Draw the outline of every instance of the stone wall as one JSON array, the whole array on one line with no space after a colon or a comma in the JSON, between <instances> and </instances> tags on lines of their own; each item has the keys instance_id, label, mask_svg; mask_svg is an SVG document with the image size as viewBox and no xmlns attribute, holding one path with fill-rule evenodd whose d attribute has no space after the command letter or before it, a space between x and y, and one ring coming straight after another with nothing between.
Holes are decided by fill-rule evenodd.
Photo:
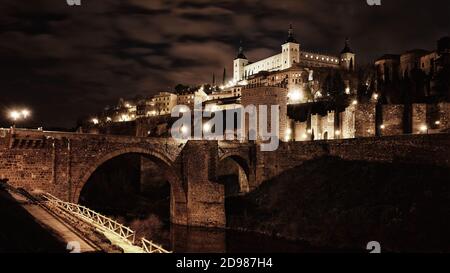
<instances>
[{"instance_id":1,"label":"stone wall","mask_svg":"<svg viewBox=\"0 0 450 273\"><path fill-rule=\"evenodd\" d=\"M285 88L269 86L263 86L259 87L251 88L247 89L243 89L242 93L241 102L244 108L250 105L255 105L257 108L261 105L266 105L268 108L268 116L267 120L270 121L270 106L273 105L279 105L279 131L280 139L285 139L288 119L287 114L287 94L288 90ZM248 128L249 120L246 114L245 123L245 128L244 132L248 132ZM271 131L271 125L269 121L268 130ZM260 117L258 108L258 121ZM259 124L257 127L259 131Z\"/></svg>"},{"instance_id":2,"label":"stone wall","mask_svg":"<svg viewBox=\"0 0 450 273\"><path fill-rule=\"evenodd\" d=\"M376 132L376 105L372 103L366 104L359 104L355 106L355 118L356 116L355 125L355 137L371 137L375 136Z\"/></svg>"},{"instance_id":3,"label":"stone wall","mask_svg":"<svg viewBox=\"0 0 450 273\"><path fill-rule=\"evenodd\" d=\"M310 135L309 136L307 122L295 122L294 126L294 131L295 141L304 141L308 140Z\"/></svg>"},{"instance_id":4,"label":"stone wall","mask_svg":"<svg viewBox=\"0 0 450 273\"><path fill-rule=\"evenodd\" d=\"M355 138L355 123L356 119L355 110L355 105L351 105L345 109L345 111L340 113L340 126L341 134L343 139Z\"/></svg>"},{"instance_id":5,"label":"stone wall","mask_svg":"<svg viewBox=\"0 0 450 273\"><path fill-rule=\"evenodd\" d=\"M282 143L277 151L273 152L257 152L257 181L260 183L273 177L289 169L303 164L303 162L324 156L335 156L347 160L355 160L379 162L394 162L420 164L450 167L450 134L438 134L434 135L409 135L374 138L344 139L332 141L318 141L298 142Z\"/></svg>"},{"instance_id":6,"label":"stone wall","mask_svg":"<svg viewBox=\"0 0 450 273\"><path fill-rule=\"evenodd\" d=\"M81 129L83 133L96 134L102 134L119 135L136 136L136 132L137 128L136 121L131 121L127 122L113 122L103 123L99 125L95 125L91 124L88 126Z\"/></svg>"},{"instance_id":7,"label":"stone wall","mask_svg":"<svg viewBox=\"0 0 450 273\"><path fill-rule=\"evenodd\" d=\"M404 125L403 120L405 107L402 105L382 105L382 126L380 131L382 136L402 135L404 131Z\"/></svg>"},{"instance_id":8,"label":"stone wall","mask_svg":"<svg viewBox=\"0 0 450 273\"><path fill-rule=\"evenodd\" d=\"M422 127L426 125L427 123L427 108L426 104L413 104L412 107L412 133L414 134L418 134L422 133L421 131Z\"/></svg>"},{"instance_id":9,"label":"stone wall","mask_svg":"<svg viewBox=\"0 0 450 273\"><path fill-rule=\"evenodd\" d=\"M317 114L313 115L311 115L311 133L313 136L314 140L334 139L335 138L335 134L334 115L335 115L334 111L329 111L326 116L322 116Z\"/></svg>"},{"instance_id":10,"label":"stone wall","mask_svg":"<svg viewBox=\"0 0 450 273\"><path fill-rule=\"evenodd\" d=\"M439 113L439 127L438 125L439 131L449 132L450 130L450 103L440 103L439 105L438 103Z\"/></svg>"},{"instance_id":11,"label":"stone wall","mask_svg":"<svg viewBox=\"0 0 450 273\"><path fill-rule=\"evenodd\" d=\"M151 136L154 137L169 137L170 133L170 128L175 119L169 115L165 115L163 116L159 116L140 118L136 120L136 136L143 137Z\"/></svg>"},{"instance_id":12,"label":"stone wall","mask_svg":"<svg viewBox=\"0 0 450 273\"><path fill-rule=\"evenodd\" d=\"M428 104L412 104L410 113L411 117L411 124L405 124L405 119L408 115L405 111L406 107L403 105L398 105L390 104L381 106L380 120L377 124L377 120L376 105L372 103L364 104L353 104L347 107L344 111L339 113L339 126L334 130L333 126L334 112L329 112L325 115L315 114L311 115L311 129L314 134L314 140L321 140L325 139L325 131L327 134L327 139L345 139L376 136L377 130L381 136L392 136L405 134L407 126L412 126L411 134L430 134L448 132L450 131L450 103ZM300 141L311 140L311 138L306 124L296 124L293 126L295 133L295 141ZM306 139L304 136L305 132L307 135ZM339 131L339 135L334 134Z\"/></svg>"}]
</instances>

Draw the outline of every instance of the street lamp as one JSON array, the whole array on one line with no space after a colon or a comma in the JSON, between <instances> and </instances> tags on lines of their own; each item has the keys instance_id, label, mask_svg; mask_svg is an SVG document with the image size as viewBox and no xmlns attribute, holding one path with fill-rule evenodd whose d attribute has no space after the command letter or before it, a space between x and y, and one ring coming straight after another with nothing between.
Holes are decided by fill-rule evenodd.
<instances>
[{"instance_id":1,"label":"street lamp","mask_svg":"<svg viewBox=\"0 0 450 273\"><path fill-rule=\"evenodd\" d=\"M336 138L339 138L341 134L341 131L340 130L336 130L335 133Z\"/></svg>"},{"instance_id":2,"label":"street lamp","mask_svg":"<svg viewBox=\"0 0 450 273\"><path fill-rule=\"evenodd\" d=\"M425 134L425 133L428 134L428 126L424 124L424 126L423 124L420 128L420 131Z\"/></svg>"},{"instance_id":3,"label":"street lamp","mask_svg":"<svg viewBox=\"0 0 450 273\"><path fill-rule=\"evenodd\" d=\"M27 119L31 114L30 110L26 109L21 109L23 110L11 110L9 113L9 117L13 122L13 128L15 128L18 121Z\"/></svg>"},{"instance_id":4,"label":"street lamp","mask_svg":"<svg viewBox=\"0 0 450 273\"><path fill-rule=\"evenodd\" d=\"M28 118L29 114L30 116L30 111L27 109L23 109L21 112L22 115L24 119Z\"/></svg>"},{"instance_id":5,"label":"street lamp","mask_svg":"<svg viewBox=\"0 0 450 273\"><path fill-rule=\"evenodd\" d=\"M14 110L15 111L11 111L9 115L11 119L15 122L20 118L20 114L19 112Z\"/></svg>"}]
</instances>

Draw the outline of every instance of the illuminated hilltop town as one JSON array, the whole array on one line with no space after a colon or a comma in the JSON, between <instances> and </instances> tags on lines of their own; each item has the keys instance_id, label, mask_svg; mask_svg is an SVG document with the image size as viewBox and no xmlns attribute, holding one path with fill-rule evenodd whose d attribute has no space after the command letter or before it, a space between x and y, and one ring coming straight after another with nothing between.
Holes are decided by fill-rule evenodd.
<instances>
[{"instance_id":1,"label":"illuminated hilltop town","mask_svg":"<svg viewBox=\"0 0 450 273\"><path fill-rule=\"evenodd\" d=\"M262 60L252 61L247 58L242 45L238 51L237 56L233 61L233 75L231 79L224 78L219 85L214 78L211 84L205 84L195 87L179 85L172 91L165 91L148 98L133 100L120 99L117 106L108 108L82 125L81 130L97 133L128 134L142 136L167 137L174 119L169 116L176 105L186 105L186 112L194 109L194 101L201 101L203 110L211 112L224 111L232 111L240 115L247 105L280 105L280 138L284 141L302 141L412 134L437 133L447 131L450 126L449 82L450 50L450 37L441 38L437 43L437 49L432 51L422 50L409 50L402 54L386 54L376 60L372 66L358 67L356 55L351 47L349 39L345 39L342 51L335 55L327 55L304 50L303 45L296 40L292 26L290 26L280 53Z\"/></svg>"}]
</instances>

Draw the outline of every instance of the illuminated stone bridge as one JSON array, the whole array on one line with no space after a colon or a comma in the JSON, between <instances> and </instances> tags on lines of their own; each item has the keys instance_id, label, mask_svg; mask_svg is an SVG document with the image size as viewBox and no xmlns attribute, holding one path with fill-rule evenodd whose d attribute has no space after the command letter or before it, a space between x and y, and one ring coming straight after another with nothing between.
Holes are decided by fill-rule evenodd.
<instances>
[{"instance_id":1,"label":"illuminated stone bridge","mask_svg":"<svg viewBox=\"0 0 450 273\"><path fill-rule=\"evenodd\" d=\"M10 185L24 188L31 192L46 191L64 200L77 203L83 188L96 169L109 160L125 154L139 154L157 164L171 186L171 221L177 224L193 226L224 227L226 223L224 203L225 198L224 185L217 183L217 168L222 160L230 159L238 165L244 176L240 181L241 192L250 191L258 187L261 183L309 160L324 156L337 156L347 160L354 160L417 163L429 164L450 167L450 134L405 136L327 141L280 143L279 149L274 152L261 152L257 145L249 143L206 141L195 141L181 142L171 139L163 139L136 137L55 132L47 132L35 130L13 130L0 130L0 178L9 180ZM307 181L298 181L298 183L307 183Z\"/></svg>"}]
</instances>

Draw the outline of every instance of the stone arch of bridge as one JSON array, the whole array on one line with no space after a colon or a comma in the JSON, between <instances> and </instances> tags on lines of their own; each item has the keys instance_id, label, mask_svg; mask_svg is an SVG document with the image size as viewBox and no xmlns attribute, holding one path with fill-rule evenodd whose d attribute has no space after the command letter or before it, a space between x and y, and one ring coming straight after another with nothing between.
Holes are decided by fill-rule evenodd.
<instances>
[{"instance_id":1,"label":"stone arch of bridge","mask_svg":"<svg viewBox=\"0 0 450 273\"><path fill-rule=\"evenodd\" d=\"M253 187L252 183L253 179L252 173L251 170L250 165L247 159L240 154L238 153L228 153L226 154L225 154L219 158L219 164L220 164L226 160L229 159L235 163L236 163L244 175L243 179L240 179L239 184L241 193L246 193L250 191Z\"/></svg>"},{"instance_id":2,"label":"stone arch of bridge","mask_svg":"<svg viewBox=\"0 0 450 273\"><path fill-rule=\"evenodd\" d=\"M178 224L185 225L187 222L187 207L186 194L183 185L181 176L174 166L174 163L164 153L154 150L135 147L136 148L126 148L113 151L103 155L93 162L88 162L86 163L88 167L81 171L81 178L75 186L72 201L78 203L83 189L89 179L98 168L108 161L117 157L127 154L138 154L144 156L149 159L161 168L162 172L170 185L170 212L171 222Z\"/></svg>"}]
</instances>

